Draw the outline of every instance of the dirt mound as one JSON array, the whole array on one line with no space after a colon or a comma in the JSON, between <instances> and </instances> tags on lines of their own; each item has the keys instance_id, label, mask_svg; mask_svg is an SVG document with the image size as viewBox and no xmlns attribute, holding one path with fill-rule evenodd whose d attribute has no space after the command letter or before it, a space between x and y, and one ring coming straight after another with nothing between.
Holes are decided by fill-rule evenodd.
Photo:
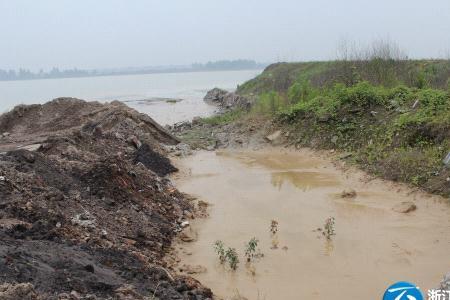
<instances>
[{"instance_id":1,"label":"dirt mound","mask_svg":"<svg viewBox=\"0 0 450 300\"><path fill-rule=\"evenodd\" d=\"M180 229L180 223L192 214L193 207L186 197L175 189L167 178L160 177L176 170L165 156L159 143L172 144L178 142L150 118L118 103L108 104L90 103L74 99L59 99L43 105L21 106L0 117L0 130L9 132L0 142L0 149L14 149L0 155L0 284L8 284L6 291L14 291L17 284L27 284L29 295L49 299L139 299L206 299L212 297L211 292L191 278L172 277L162 258L170 248L172 239ZM17 146L40 143L35 152Z\"/></svg>"},{"instance_id":2,"label":"dirt mound","mask_svg":"<svg viewBox=\"0 0 450 300\"><path fill-rule=\"evenodd\" d=\"M135 159L134 160L135 163L141 163L148 168L154 170L158 175L163 176L173 172L178 171L178 169L171 165L169 159L156 152L152 150L148 144L145 144L137 150Z\"/></svg>"},{"instance_id":3,"label":"dirt mound","mask_svg":"<svg viewBox=\"0 0 450 300\"><path fill-rule=\"evenodd\" d=\"M59 98L42 105L21 105L16 107L11 111L0 116L0 151L5 151L28 145L39 143L51 136L64 136L68 133L78 129L98 135L105 133L113 133L119 138L133 139L133 136L138 136L141 142L145 142L155 146L160 142L167 144L177 144L178 141L147 115L138 112L117 101L105 105L97 102L89 102L72 98Z\"/></svg>"}]
</instances>

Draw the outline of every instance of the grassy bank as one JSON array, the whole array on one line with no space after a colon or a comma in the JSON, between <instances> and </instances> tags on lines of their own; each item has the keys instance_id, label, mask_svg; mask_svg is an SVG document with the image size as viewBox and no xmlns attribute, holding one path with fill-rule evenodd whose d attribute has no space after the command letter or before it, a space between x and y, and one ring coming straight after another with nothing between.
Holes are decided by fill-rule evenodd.
<instances>
[{"instance_id":1,"label":"grassy bank","mask_svg":"<svg viewBox=\"0 0 450 300\"><path fill-rule=\"evenodd\" d=\"M240 86L237 93L244 94L259 94L274 91L285 93L294 86L300 86L308 83L317 88L330 87L337 83L341 83L350 86L362 81L367 81L375 85L381 85L387 87L394 87L399 85L403 85L411 87L423 88L448 89L450 84L449 78L450 74L450 60L409 60L385 59L375 57L369 60L361 60L357 61L341 60L322 62L288 63L279 63L268 66L262 74Z\"/></svg>"},{"instance_id":2,"label":"grassy bank","mask_svg":"<svg viewBox=\"0 0 450 300\"><path fill-rule=\"evenodd\" d=\"M276 64L268 67L261 75L240 86L238 93L251 95L257 99L250 114L264 115L289 133L289 143L324 149L336 149L347 153L350 161L359 165L366 170L381 177L397 181L406 182L434 193L450 196L450 166L445 166L443 160L450 150L450 62L443 60L398 61L392 60L373 59L369 61L347 61ZM235 114L220 117L222 121L237 118Z\"/></svg>"}]
</instances>

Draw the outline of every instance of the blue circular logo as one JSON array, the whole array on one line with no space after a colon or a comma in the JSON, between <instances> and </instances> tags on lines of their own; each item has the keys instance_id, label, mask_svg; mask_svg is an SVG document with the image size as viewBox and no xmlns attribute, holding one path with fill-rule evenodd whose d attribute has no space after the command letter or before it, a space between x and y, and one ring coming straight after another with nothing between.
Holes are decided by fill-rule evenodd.
<instances>
[{"instance_id":1,"label":"blue circular logo","mask_svg":"<svg viewBox=\"0 0 450 300\"><path fill-rule=\"evenodd\" d=\"M415 285L408 282L397 282L389 287L384 294L383 299L384 300L422 300L424 299L419 287Z\"/></svg>"}]
</instances>

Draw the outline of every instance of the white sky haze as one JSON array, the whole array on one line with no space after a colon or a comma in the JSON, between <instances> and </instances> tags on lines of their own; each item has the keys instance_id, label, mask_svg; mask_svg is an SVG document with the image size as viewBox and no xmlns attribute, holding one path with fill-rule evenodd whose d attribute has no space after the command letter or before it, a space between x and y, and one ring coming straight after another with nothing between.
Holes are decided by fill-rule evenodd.
<instances>
[{"instance_id":1,"label":"white sky haze","mask_svg":"<svg viewBox=\"0 0 450 300\"><path fill-rule=\"evenodd\" d=\"M317 0L313 1L293 0L159 0L0 0L0 69L19 68L48 69L54 66L61 68L100 68L138 66L187 64L212 60L246 58L262 62L335 59L338 40L343 38L364 43L381 38L388 38L398 43L410 57L424 58L450 56L450 0L340 0Z\"/></svg>"}]
</instances>

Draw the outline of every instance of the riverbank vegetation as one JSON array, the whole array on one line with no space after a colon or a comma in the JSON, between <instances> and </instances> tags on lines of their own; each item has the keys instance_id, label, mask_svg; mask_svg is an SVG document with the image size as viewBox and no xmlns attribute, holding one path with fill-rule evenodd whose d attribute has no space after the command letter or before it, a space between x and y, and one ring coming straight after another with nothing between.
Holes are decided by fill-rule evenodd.
<instances>
[{"instance_id":1,"label":"riverbank vegetation","mask_svg":"<svg viewBox=\"0 0 450 300\"><path fill-rule=\"evenodd\" d=\"M356 163L373 174L396 181L406 182L425 189L431 192L450 196L450 168L443 161L450 149L450 60L410 60L396 47L389 43L380 42L363 51L353 51L343 50L339 60L329 62L281 63L269 66L262 74L239 87L238 93L256 99L248 115L265 116L288 133L288 143L295 145L326 149L340 150L350 162ZM221 121L233 120L237 117L242 117L242 113L232 112L217 118Z\"/></svg>"}]
</instances>

